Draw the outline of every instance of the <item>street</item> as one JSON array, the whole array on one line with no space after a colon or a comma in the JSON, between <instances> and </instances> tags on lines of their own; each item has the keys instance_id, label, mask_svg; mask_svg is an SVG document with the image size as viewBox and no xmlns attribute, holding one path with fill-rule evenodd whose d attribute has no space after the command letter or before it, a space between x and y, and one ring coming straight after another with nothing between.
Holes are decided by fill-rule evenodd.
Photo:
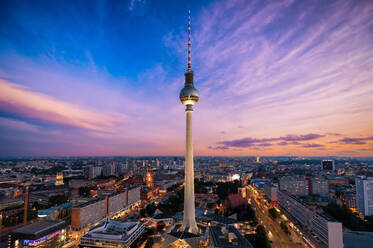
<instances>
[{"instance_id":1,"label":"street","mask_svg":"<svg viewBox=\"0 0 373 248\"><path fill-rule=\"evenodd\" d=\"M249 200L254 210L255 210L258 222L264 226L268 234L269 239L272 241L271 247L294 247L299 248L310 247L304 243L304 241L289 228L290 233L292 234L288 235L281 229L279 222L281 220L274 220L270 219L270 217L268 213L268 209L263 202L260 195L256 194L252 189L250 189Z\"/></svg>"}]
</instances>

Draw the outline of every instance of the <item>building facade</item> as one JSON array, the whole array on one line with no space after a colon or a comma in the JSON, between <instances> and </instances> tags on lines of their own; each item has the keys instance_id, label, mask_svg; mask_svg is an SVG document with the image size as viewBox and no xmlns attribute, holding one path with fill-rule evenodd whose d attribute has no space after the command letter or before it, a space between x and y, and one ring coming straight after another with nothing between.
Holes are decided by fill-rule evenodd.
<instances>
[{"instance_id":1,"label":"building facade","mask_svg":"<svg viewBox=\"0 0 373 248\"><path fill-rule=\"evenodd\" d=\"M132 187L134 188L129 188L122 192L119 192L108 197L99 199L76 206L72 207L72 215L71 226L74 231L79 231L93 224L98 222L106 217L109 217L120 211L130 207L134 204L140 201L140 187Z\"/></svg>"},{"instance_id":2,"label":"building facade","mask_svg":"<svg viewBox=\"0 0 373 248\"><path fill-rule=\"evenodd\" d=\"M279 188L280 190L289 192L294 195L303 196L309 195L308 194L308 184L307 180L302 178L294 177L286 176L288 177L281 177L279 180Z\"/></svg>"},{"instance_id":3,"label":"building facade","mask_svg":"<svg viewBox=\"0 0 373 248\"><path fill-rule=\"evenodd\" d=\"M278 187L276 185L270 184L265 184L264 187L264 191L265 195L270 202L277 202L278 198L277 200L277 195Z\"/></svg>"},{"instance_id":4,"label":"building facade","mask_svg":"<svg viewBox=\"0 0 373 248\"><path fill-rule=\"evenodd\" d=\"M25 248L29 247L46 248L62 247L67 241L67 225L65 221L41 220L16 229L9 233L8 242L8 248Z\"/></svg>"},{"instance_id":5,"label":"building facade","mask_svg":"<svg viewBox=\"0 0 373 248\"><path fill-rule=\"evenodd\" d=\"M108 222L106 222L102 225L90 231L85 235L81 239L79 247L85 248L92 247L119 248L126 248L131 246L144 232L144 224L140 222L123 222L111 220Z\"/></svg>"},{"instance_id":6,"label":"building facade","mask_svg":"<svg viewBox=\"0 0 373 248\"><path fill-rule=\"evenodd\" d=\"M343 240L342 223L336 221L330 217L321 212L316 211L294 196L287 193L283 191L278 191L278 202L282 209L286 212L292 217L296 219L298 222L309 230L321 240L325 244L329 247L338 248L343 248Z\"/></svg>"},{"instance_id":7,"label":"building facade","mask_svg":"<svg viewBox=\"0 0 373 248\"><path fill-rule=\"evenodd\" d=\"M311 183L312 187L311 190L312 194L324 195L323 196L330 194L329 193L329 185L328 180L319 178L313 178Z\"/></svg>"},{"instance_id":8,"label":"building facade","mask_svg":"<svg viewBox=\"0 0 373 248\"><path fill-rule=\"evenodd\" d=\"M335 165L333 160L322 160L321 165L323 170L330 171L334 171L335 169Z\"/></svg>"},{"instance_id":9,"label":"building facade","mask_svg":"<svg viewBox=\"0 0 373 248\"><path fill-rule=\"evenodd\" d=\"M373 215L373 178L369 177L370 178L363 177L365 176L360 176L355 179L356 189L356 205L357 211L361 214L365 216L369 216Z\"/></svg>"}]
</instances>

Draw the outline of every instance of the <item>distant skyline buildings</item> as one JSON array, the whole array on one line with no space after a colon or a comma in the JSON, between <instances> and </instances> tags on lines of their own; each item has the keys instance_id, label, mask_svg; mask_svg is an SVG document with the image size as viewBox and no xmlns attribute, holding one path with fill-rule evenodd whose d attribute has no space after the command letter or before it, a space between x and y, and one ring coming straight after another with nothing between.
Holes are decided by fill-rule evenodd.
<instances>
[{"instance_id":1,"label":"distant skyline buildings","mask_svg":"<svg viewBox=\"0 0 373 248\"><path fill-rule=\"evenodd\" d=\"M373 65L369 62L373 56L373 1L256 1L179 1L165 0L160 3L151 1L93 2L82 4L71 1L40 3L0 1L0 83L0 156L56 156L183 155L184 143L179 134L184 131L182 109L176 96L182 79L179 73L184 67L185 55L184 11L190 3L193 10L195 55L192 64L197 72L198 87L204 98L199 104L201 110L195 113L195 155L258 156L373 156L373 107L372 91Z\"/></svg>"}]
</instances>

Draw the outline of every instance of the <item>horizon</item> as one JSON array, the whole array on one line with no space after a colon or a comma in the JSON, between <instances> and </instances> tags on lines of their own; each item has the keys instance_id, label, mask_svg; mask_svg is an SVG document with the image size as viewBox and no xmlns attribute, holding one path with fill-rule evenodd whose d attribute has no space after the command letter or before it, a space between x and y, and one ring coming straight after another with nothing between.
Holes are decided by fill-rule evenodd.
<instances>
[{"instance_id":1,"label":"horizon","mask_svg":"<svg viewBox=\"0 0 373 248\"><path fill-rule=\"evenodd\" d=\"M40 156L34 155L36 156L18 156L0 157L0 160L15 160L20 159L18 160L31 159L29 160L38 159L76 159L85 158L83 159L92 158L96 159L103 158L108 158L112 159L121 158L168 158L172 157L177 158L185 158L185 155L135 155L137 156L129 155L117 155L113 156L109 155L101 156L97 156L93 155L89 156L82 155L76 156L63 155L59 156ZM261 159L278 158L302 158L303 160L310 159L320 160L321 159L336 159L334 160L343 159L372 159L373 161L373 156L355 156L357 157L349 156L309 156L283 155L275 156L267 155L269 156L241 155L236 156L222 155L198 155L193 157L196 159L201 158L209 158L207 157L216 158L255 158L260 157Z\"/></svg>"},{"instance_id":2,"label":"horizon","mask_svg":"<svg viewBox=\"0 0 373 248\"><path fill-rule=\"evenodd\" d=\"M280 2L260 1L221 0L195 1L163 1L157 3L145 0L129 0L122 2L93 1L81 3L66 1L60 3L38 1L0 2L0 111L0 158L33 157L149 157L184 156L185 142L185 127L184 108L177 97L184 84L184 73L187 68L187 38L188 6L191 6L191 58L196 87L200 92L201 99L194 107L193 121L194 153L196 157L328 157L373 158L373 5L373 1L320 1L310 2L289 0Z\"/></svg>"}]
</instances>

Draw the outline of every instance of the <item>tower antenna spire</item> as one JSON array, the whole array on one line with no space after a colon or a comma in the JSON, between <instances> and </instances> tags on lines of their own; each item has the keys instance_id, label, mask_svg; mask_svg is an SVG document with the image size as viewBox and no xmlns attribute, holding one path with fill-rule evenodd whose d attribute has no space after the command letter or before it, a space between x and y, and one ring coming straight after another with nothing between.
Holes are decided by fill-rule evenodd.
<instances>
[{"instance_id":1,"label":"tower antenna spire","mask_svg":"<svg viewBox=\"0 0 373 248\"><path fill-rule=\"evenodd\" d=\"M190 19L190 8L189 6L188 19L188 71L191 71L191 37L190 39L191 34Z\"/></svg>"}]
</instances>

